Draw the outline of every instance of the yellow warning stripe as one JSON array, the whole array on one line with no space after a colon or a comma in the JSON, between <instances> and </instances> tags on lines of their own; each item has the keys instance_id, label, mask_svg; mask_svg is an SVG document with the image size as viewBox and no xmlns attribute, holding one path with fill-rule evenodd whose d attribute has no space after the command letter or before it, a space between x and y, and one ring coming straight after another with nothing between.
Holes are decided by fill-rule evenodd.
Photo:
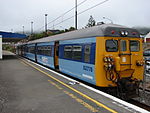
<instances>
[{"instance_id":1,"label":"yellow warning stripe","mask_svg":"<svg viewBox=\"0 0 150 113\"><path fill-rule=\"evenodd\" d=\"M85 102L81 99L77 97L73 94L65 90L57 84L53 82L50 80L48 80L51 84L58 88L58 89L63 90L64 93L69 96L73 99L75 100L82 105L90 110L90 111L98 113L97 112L99 111L97 109Z\"/></svg>"},{"instance_id":2,"label":"yellow warning stripe","mask_svg":"<svg viewBox=\"0 0 150 113\"><path fill-rule=\"evenodd\" d=\"M113 113L118 113L116 111L108 107L101 103L96 100L94 100L94 99L90 97L75 89L71 87L63 82L59 80L47 73L38 68L33 65L29 63L24 60L20 59L21 60L35 69L48 76L54 80L65 86L75 92L87 99L93 102L99 106L104 108L109 111Z\"/></svg>"}]
</instances>

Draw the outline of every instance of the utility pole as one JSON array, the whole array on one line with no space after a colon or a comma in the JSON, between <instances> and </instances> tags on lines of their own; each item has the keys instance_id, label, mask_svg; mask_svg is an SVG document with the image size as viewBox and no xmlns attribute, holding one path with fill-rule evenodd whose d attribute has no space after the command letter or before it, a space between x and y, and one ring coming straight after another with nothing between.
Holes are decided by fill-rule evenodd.
<instances>
[{"instance_id":1,"label":"utility pole","mask_svg":"<svg viewBox=\"0 0 150 113\"><path fill-rule=\"evenodd\" d=\"M33 35L33 20L31 23L31 35Z\"/></svg>"},{"instance_id":2,"label":"utility pole","mask_svg":"<svg viewBox=\"0 0 150 113\"><path fill-rule=\"evenodd\" d=\"M45 14L45 31L47 34L47 18L48 14Z\"/></svg>"},{"instance_id":3,"label":"utility pole","mask_svg":"<svg viewBox=\"0 0 150 113\"><path fill-rule=\"evenodd\" d=\"M75 0L75 28L77 31L77 0Z\"/></svg>"}]
</instances>

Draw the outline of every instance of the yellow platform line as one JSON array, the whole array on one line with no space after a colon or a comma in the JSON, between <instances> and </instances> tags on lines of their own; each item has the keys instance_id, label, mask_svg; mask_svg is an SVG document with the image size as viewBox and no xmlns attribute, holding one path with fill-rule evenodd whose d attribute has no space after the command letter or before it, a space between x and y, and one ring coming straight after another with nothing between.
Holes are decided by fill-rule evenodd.
<instances>
[{"instance_id":1,"label":"yellow platform line","mask_svg":"<svg viewBox=\"0 0 150 113\"><path fill-rule=\"evenodd\" d=\"M27 64L22 61L21 62L22 64L26 66L29 66Z\"/></svg>"},{"instance_id":2,"label":"yellow platform line","mask_svg":"<svg viewBox=\"0 0 150 113\"><path fill-rule=\"evenodd\" d=\"M104 108L109 111L113 113L118 113L116 111L106 106L98 101L93 99L93 98L90 97L75 89L71 87L63 82L59 80L47 73L38 68L33 65L29 63L24 60L20 59L21 60L30 66L44 74L48 76L54 80L65 86L75 92L87 99L93 102L99 106Z\"/></svg>"},{"instance_id":3,"label":"yellow platform line","mask_svg":"<svg viewBox=\"0 0 150 113\"><path fill-rule=\"evenodd\" d=\"M64 93L69 96L73 99L75 100L86 108L93 112L97 112L96 113L99 111L97 109L85 102L81 99L77 97L73 94L65 90L57 84L53 82L50 80L47 81L52 84L54 86L60 90L63 90Z\"/></svg>"}]
</instances>

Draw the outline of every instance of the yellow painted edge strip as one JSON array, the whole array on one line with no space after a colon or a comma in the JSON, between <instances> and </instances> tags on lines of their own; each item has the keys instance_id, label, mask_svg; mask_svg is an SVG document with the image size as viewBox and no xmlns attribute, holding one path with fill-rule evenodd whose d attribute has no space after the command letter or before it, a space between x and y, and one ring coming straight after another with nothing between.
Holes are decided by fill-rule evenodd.
<instances>
[{"instance_id":1,"label":"yellow painted edge strip","mask_svg":"<svg viewBox=\"0 0 150 113\"><path fill-rule=\"evenodd\" d=\"M95 112L97 112L95 113L99 112L97 109L85 102L81 99L77 97L73 94L67 91L64 91L64 93L71 97L73 99L74 99L81 104L86 108L88 108L90 111Z\"/></svg>"},{"instance_id":2,"label":"yellow painted edge strip","mask_svg":"<svg viewBox=\"0 0 150 113\"><path fill-rule=\"evenodd\" d=\"M79 94L85 98L95 103L99 106L104 108L109 111L113 113L117 113L117 112L110 108L95 100L88 96L73 88L59 80L45 72L40 69L25 61L21 59L19 60L21 60L35 69L48 76L56 81L70 89Z\"/></svg>"},{"instance_id":3,"label":"yellow painted edge strip","mask_svg":"<svg viewBox=\"0 0 150 113\"><path fill-rule=\"evenodd\" d=\"M90 111L98 113L97 112L99 111L97 109L85 102L81 99L77 97L73 94L65 90L57 84L53 82L50 80L47 81L52 84L52 85L56 87L60 90L63 90L64 93L69 96L73 99L75 100L86 108L88 108Z\"/></svg>"},{"instance_id":4,"label":"yellow painted edge strip","mask_svg":"<svg viewBox=\"0 0 150 113\"><path fill-rule=\"evenodd\" d=\"M26 66L29 66L27 64L22 61L21 62L22 64Z\"/></svg>"}]
</instances>

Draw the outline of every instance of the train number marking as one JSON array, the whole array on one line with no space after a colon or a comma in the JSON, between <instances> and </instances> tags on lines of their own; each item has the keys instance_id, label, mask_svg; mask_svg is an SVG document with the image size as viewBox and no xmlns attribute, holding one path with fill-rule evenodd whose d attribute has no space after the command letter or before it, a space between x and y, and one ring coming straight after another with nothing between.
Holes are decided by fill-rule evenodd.
<instances>
[{"instance_id":1,"label":"train number marking","mask_svg":"<svg viewBox=\"0 0 150 113\"><path fill-rule=\"evenodd\" d=\"M83 66L83 70L91 72L93 72L93 68L89 66Z\"/></svg>"}]
</instances>

